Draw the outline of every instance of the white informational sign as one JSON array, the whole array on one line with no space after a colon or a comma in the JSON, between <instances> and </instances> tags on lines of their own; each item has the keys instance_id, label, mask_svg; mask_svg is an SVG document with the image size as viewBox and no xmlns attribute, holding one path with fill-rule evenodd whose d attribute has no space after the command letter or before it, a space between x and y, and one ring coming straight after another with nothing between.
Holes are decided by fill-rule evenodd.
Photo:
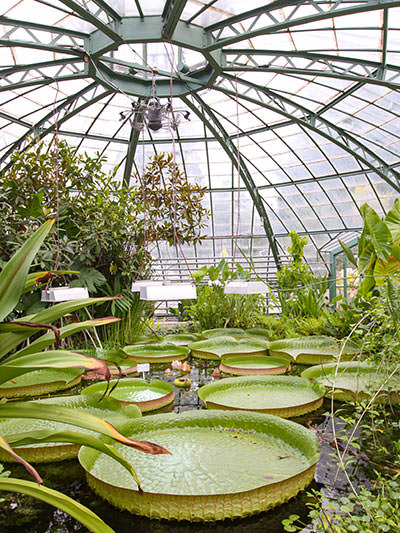
<instances>
[{"instance_id":1,"label":"white informational sign","mask_svg":"<svg viewBox=\"0 0 400 533\"><path fill-rule=\"evenodd\" d=\"M142 364L137 364L137 372L142 372L142 373L151 371L150 370L150 364L148 363L140 363Z\"/></svg>"}]
</instances>

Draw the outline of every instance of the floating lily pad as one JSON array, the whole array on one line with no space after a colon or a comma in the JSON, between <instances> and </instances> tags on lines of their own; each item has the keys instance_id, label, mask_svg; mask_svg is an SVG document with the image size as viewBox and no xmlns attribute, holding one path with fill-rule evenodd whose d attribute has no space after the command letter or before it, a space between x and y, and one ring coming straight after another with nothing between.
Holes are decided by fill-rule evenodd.
<instances>
[{"instance_id":1,"label":"floating lily pad","mask_svg":"<svg viewBox=\"0 0 400 533\"><path fill-rule=\"evenodd\" d=\"M263 328L250 328L245 330L245 334L248 335L253 335L257 337L263 338L268 340L271 334L270 330Z\"/></svg>"},{"instance_id":2,"label":"floating lily pad","mask_svg":"<svg viewBox=\"0 0 400 533\"><path fill-rule=\"evenodd\" d=\"M287 359L280 357L262 356L224 357L219 368L222 372L235 375L269 374L282 374L290 369L290 364Z\"/></svg>"},{"instance_id":3,"label":"floating lily pad","mask_svg":"<svg viewBox=\"0 0 400 533\"><path fill-rule=\"evenodd\" d=\"M135 483L119 464L111 461L105 455L86 447L81 449L78 460L86 471L89 484L99 495L115 506L133 513L153 518L198 521L212 521L245 516L261 512L286 501L308 485L312 480L319 455L317 438L311 431L300 425L274 416L255 413L216 411L191 411L179 414L152 415L133 422L128 436L134 439L156 442L166 447L172 455L155 455L143 454L131 448L115 445L119 452L135 467L144 492L139 494Z\"/></svg>"},{"instance_id":4,"label":"floating lily pad","mask_svg":"<svg viewBox=\"0 0 400 533\"><path fill-rule=\"evenodd\" d=\"M115 428L120 429L132 419L142 416L140 409L134 405L129 406L122 410L118 401L111 398L104 398L100 403L98 396L90 396L75 395L71 396L54 397L37 400L31 403L38 403L42 405L55 405L77 409L77 417L82 412L86 412L110 422ZM0 419L0 434L8 441L12 442L13 436L23 437L29 433L34 432L44 433L50 431L73 431L98 436L94 431L78 428L69 424L42 419L14 418L12 419ZM77 444L56 442L43 442L15 447L16 452L29 462L47 462L60 461L75 458L81 445ZM8 462L14 460L10 455L0 451L0 461Z\"/></svg>"},{"instance_id":5,"label":"floating lily pad","mask_svg":"<svg viewBox=\"0 0 400 533\"><path fill-rule=\"evenodd\" d=\"M162 337L157 335L140 335L142 336L135 337L133 340L134 344L149 344L162 342Z\"/></svg>"},{"instance_id":6,"label":"floating lily pad","mask_svg":"<svg viewBox=\"0 0 400 533\"><path fill-rule=\"evenodd\" d=\"M308 336L272 341L269 346L269 351L270 355L286 357L290 360L300 364L309 365L313 365L336 361L340 355L340 359L348 359L354 356L359 351L355 348L347 344L344 350L341 350L338 342L334 338L325 336Z\"/></svg>"},{"instance_id":7,"label":"floating lily pad","mask_svg":"<svg viewBox=\"0 0 400 533\"><path fill-rule=\"evenodd\" d=\"M0 388L0 397L9 398L16 398L37 396L70 388L80 383L83 369L49 369L43 368L19 376L2 384Z\"/></svg>"},{"instance_id":8,"label":"floating lily pad","mask_svg":"<svg viewBox=\"0 0 400 533\"><path fill-rule=\"evenodd\" d=\"M110 380L110 386L112 387L117 384L115 388L109 395L118 400L122 406L133 404L137 405L143 412L155 410L170 404L174 398L173 385L165 381L156 379L151 381L150 383L143 379L135 378L130 379L116 380ZM100 383L96 383L85 388L81 394L88 395L95 393L102 394L105 392L107 385L104 381Z\"/></svg>"},{"instance_id":9,"label":"floating lily pad","mask_svg":"<svg viewBox=\"0 0 400 533\"><path fill-rule=\"evenodd\" d=\"M337 364L333 363L314 366L303 371L302 376L321 385L327 389L326 395L340 401L357 401L368 400L378 392L377 400L383 402L400 402L400 377L395 375L388 379L389 376L376 367L365 362L356 362L350 361Z\"/></svg>"},{"instance_id":10,"label":"floating lily pad","mask_svg":"<svg viewBox=\"0 0 400 533\"><path fill-rule=\"evenodd\" d=\"M323 401L323 391L318 385L310 383L304 378L293 376L244 376L233 378L228 378L207 384L198 390L198 394L204 406L213 409L238 409L272 414L286 418L310 412L320 407Z\"/></svg>"},{"instance_id":11,"label":"floating lily pad","mask_svg":"<svg viewBox=\"0 0 400 533\"><path fill-rule=\"evenodd\" d=\"M191 343L200 340L201 336L196 334L170 334L163 337L163 341L164 343L173 344L177 346L186 346Z\"/></svg>"},{"instance_id":12,"label":"floating lily pad","mask_svg":"<svg viewBox=\"0 0 400 533\"><path fill-rule=\"evenodd\" d=\"M246 336L245 330L241 328L215 328L211 329L205 330L201 332L202 337L207 338L225 336L230 336L238 339Z\"/></svg>"},{"instance_id":13,"label":"floating lily pad","mask_svg":"<svg viewBox=\"0 0 400 533\"><path fill-rule=\"evenodd\" d=\"M175 360L182 360L187 358L189 354L189 349L184 346L177 346L170 344L148 344L144 345L131 345L123 347L123 351L131 361L139 363L158 363L167 362Z\"/></svg>"},{"instance_id":14,"label":"floating lily pad","mask_svg":"<svg viewBox=\"0 0 400 533\"><path fill-rule=\"evenodd\" d=\"M205 359L219 360L223 356L262 355L266 355L267 353L268 342L257 338L247 337L239 340L229 336L223 336L219 337L212 337L202 341L198 341L190 344L189 347L193 356Z\"/></svg>"}]
</instances>

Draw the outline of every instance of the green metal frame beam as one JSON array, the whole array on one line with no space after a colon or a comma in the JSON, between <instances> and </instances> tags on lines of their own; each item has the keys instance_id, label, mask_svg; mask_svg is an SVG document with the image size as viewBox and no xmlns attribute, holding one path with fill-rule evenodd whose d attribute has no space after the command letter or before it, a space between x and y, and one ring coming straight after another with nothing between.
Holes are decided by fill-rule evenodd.
<instances>
[{"instance_id":1,"label":"green metal frame beam","mask_svg":"<svg viewBox=\"0 0 400 533\"><path fill-rule=\"evenodd\" d=\"M139 78L131 75L118 72L111 69L100 61L91 59L89 61L89 75L100 84L113 90L116 89L125 94L146 98L151 95L152 79ZM180 96L201 90L212 85L216 77L215 71L211 67L207 67L194 73L190 76L184 75L181 76L173 75L173 96ZM170 78L171 74L161 72L161 75L165 75L165 78L157 79L157 95L161 98L169 98L171 95Z\"/></svg>"},{"instance_id":2,"label":"green metal frame beam","mask_svg":"<svg viewBox=\"0 0 400 533\"><path fill-rule=\"evenodd\" d=\"M58 0L62 3L71 9L72 9L75 15L89 22L108 37L117 43L121 43L121 38L119 34L116 30L119 25L120 19L106 24L100 19L95 15L94 15L83 5L74 0ZM107 15L108 15L108 11L102 10Z\"/></svg>"},{"instance_id":3,"label":"green metal frame beam","mask_svg":"<svg viewBox=\"0 0 400 533\"><path fill-rule=\"evenodd\" d=\"M0 16L0 24L9 27L13 27L17 29L21 28L26 29L35 30L47 32L57 36L68 36L83 40L87 38L89 34L79 31L61 27L62 26L52 26L39 23L22 20L12 19L5 16ZM7 33L11 33L9 29Z\"/></svg>"},{"instance_id":4,"label":"green metal frame beam","mask_svg":"<svg viewBox=\"0 0 400 533\"><path fill-rule=\"evenodd\" d=\"M162 13L162 17L165 21L162 28L162 38L167 41L171 40L182 13L185 7L188 0L166 0L163 12Z\"/></svg>"},{"instance_id":5,"label":"green metal frame beam","mask_svg":"<svg viewBox=\"0 0 400 533\"><path fill-rule=\"evenodd\" d=\"M239 154L237 148L234 144L222 125L208 105L197 95L192 95L207 116L199 109L186 97L182 97L182 101L203 121L219 142L221 146L232 162L233 168L237 163ZM240 162L240 175L251 197L264 226L265 231L277 268L280 269L281 265L278 249L270 222L261 197L260 196L251 175L243 161Z\"/></svg>"},{"instance_id":6,"label":"green metal frame beam","mask_svg":"<svg viewBox=\"0 0 400 533\"><path fill-rule=\"evenodd\" d=\"M92 0L92 2L98 6L105 13L112 19L116 21L120 21L122 17L121 16L121 15L110 6L109 3L104 0Z\"/></svg>"},{"instance_id":7,"label":"green metal frame beam","mask_svg":"<svg viewBox=\"0 0 400 533\"><path fill-rule=\"evenodd\" d=\"M339 127L301 105L273 91L238 78L237 82L247 87L249 91L245 94L241 93L239 98L262 106L292 120L296 123L326 138L347 152L373 170L386 182L395 190L400 193L400 173L395 170L374 152L364 145L354 137L343 129ZM214 89L235 98L237 92L222 87L215 84ZM235 77L226 74L224 79L229 79L233 84L237 81ZM256 97L252 97L247 94L254 91Z\"/></svg>"},{"instance_id":8,"label":"green metal frame beam","mask_svg":"<svg viewBox=\"0 0 400 533\"><path fill-rule=\"evenodd\" d=\"M382 69L382 63L354 58L336 56L320 53L282 51L245 49L227 49L222 51L223 59L221 70L225 72L231 71L236 72L270 72L291 75L326 77L373 84L390 87L397 91L400 87L400 66L391 64ZM259 56L266 59L262 64L256 60ZM287 60L287 64L283 66L282 59ZM309 60L308 64L304 66L304 60ZM301 67L296 65L297 60L301 63Z\"/></svg>"},{"instance_id":9,"label":"green metal frame beam","mask_svg":"<svg viewBox=\"0 0 400 533\"><path fill-rule=\"evenodd\" d=\"M140 132L132 127L130 135L129 144L126 157L122 182L125 187L129 187L131 174L139 137Z\"/></svg>"},{"instance_id":10,"label":"green metal frame beam","mask_svg":"<svg viewBox=\"0 0 400 533\"><path fill-rule=\"evenodd\" d=\"M19 125L24 127L29 128L32 126L31 124L16 117L9 115L9 114L2 111L0 111L0 118L7 120L11 123L15 123Z\"/></svg>"},{"instance_id":11,"label":"green metal frame beam","mask_svg":"<svg viewBox=\"0 0 400 533\"><path fill-rule=\"evenodd\" d=\"M43 138L60 126L69 119L90 106L96 103L111 93L111 91L105 91L101 92L97 83L93 83L84 89L68 97L58 106L25 132L0 158L0 164L4 163L13 151L20 148L25 142L24 150L36 143L38 138ZM3 169L7 169L12 164L8 162ZM34 141L27 142L31 136L34 137ZM80 99L84 102L79 105Z\"/></svg>"},{"instance_id":12,"label":"green metal frame beam","mask_svg":"<svg viewBox=\"0 0 400 533\"><path fill-rule=\"evenodd\" d=\"M362 0L355 2L348 2L344 0L338 0L330 3L325 0L300 1L282 1L278 0L263 6L240 14L211 25L204 29L213 35L213 42L208 46L208 50L214 50L262 35L280 32L296 26L309 24L342 16L400 6L400 2L392 0ZM246 19L246 28L240 23ZM266 25L260 23L265 19ZM307 11L305 15L302 7ZM283 12L282 7L287 7Z\"/></svg>"},{"instance_id":13,"label":"green metal frame beam","mask_svg":"<svg viewBox=\"0 0 400 533\"><path fill-rule=\"evenodd\" d=\"M0 87L0 92L18 89L25 87L34 86L38 85L43 86L50 83L76 79L82 79L88 77L88 71L87 64L81 59L68 59L70 58L56 61L17 66L9 68L0 69L0 79L5 84ZM55 73L54 72L54 67L59 67ZM46 69L50 69L52 72L46 72ZM81 63L81 70L77 67Z\"/></svg>"}]
</instances>

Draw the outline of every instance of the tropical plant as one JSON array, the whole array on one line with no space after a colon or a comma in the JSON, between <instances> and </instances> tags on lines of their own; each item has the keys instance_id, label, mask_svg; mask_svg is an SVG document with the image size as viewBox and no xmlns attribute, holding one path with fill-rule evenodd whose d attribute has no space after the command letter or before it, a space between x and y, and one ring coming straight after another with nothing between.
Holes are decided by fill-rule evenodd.
<instances>
[{"instance_id":1,"label":"tropical plant","mask_svg":"<svg viewBox=\"0 0 400 533\"><path fill-rule=\"evenodd\" d=\"M224 294L225 283L230 279L249 279L251 274L240 265L235 265L235 271L231 270L226 260L222 259L217 266L203 267L192 274L197 283L201 283L207 276L212 285L200 285L197 290L197 300L192 301L185 305L187 314L193 322L196 329L200 330L216 328L250 328L254 326L257 313L266 312L265 298L261 295Z\"/></svg>"},{"instance_id":2,"label":"tropical plant","mask_svg":"<svg viewBox=\"0 0 400 533\"><path fill-rule=\"evenodd\" d=\"M3 215L0 228L0 259L6 261L22 242L26 233L35 229L51 214L57 213L55 236L58 246L51 242L45 243L36 258L39 267L48 270L58 261L65 268L81 271L79 277L70 286L87 286L93 296L120 296L130 290L132 278L146 277L151 266L150 244L162 240L171 244L198 243L202 239L208 211L201 203L206 189L189 182L171 154L161 153L149 159L142 175L135 174L135 185L127 186L116 178L117 167L107 173L102 169L106 161L106 156L82 154L62 140L53 140L49 145L39 141L25 151L12 154L12 166L0 173L0 205ZM108 326L104 341L113 337L122 344L127 343L130 332L140 328L140 318L144 307L134 298L125 298L123 303L102 303L102 314L113 312L110 305L117 306L121 322ZM40 307L37 294L25 295L19 306L29 312Z\"/></svg>"},{"instance_id":3,"label":"tropical plant","mask_svg":"<svg viewBox=\"0 0 400 533\"><path fill-rule=\"evenodd\" d=\"M104 362L81 354L57 348L60 337L73 331L75 327L57 329L52 323L66 313L105 299L87 299L77 301L60 303L45 311L13 321L0 323L0 385L36 369L47 368L76 368L94 370L110 378L110 371ZM148 453L168 453L165 449L154 444L130 440L119 433L111 424L88 413L82 414L78 417L72 408L43 406L29 402L2 402L0 404L0 418L44 418L91 430ZM32 287L32 276L28 276L28 271L37 251L54 224L54 220L49 220L36 230L6 264L0 274L0 320L3 320L12 313L23 291ZM39 488L30 482L8 478L0 478L0 490L19 491L41 496L45 500L70 512L94 531L112 531L95 516L92 512L53 491ZM112 447L95 437L90 436L91 446L103 451L122 464L138 482L135 472L130 464ZM72 431L66 433L48 432L38 438L44 441L57 442L70 438L72 442L88 443L88 435ZM40 485L42 481L35 469L20 457L0 434L0 448L25 466ZM49 329L52 331L36 338L30 345L18 349L19 345L32 335ZM20 436L25 443L37 442L37 436L26 434ZM99 322L95 320L75 326L77 331L85 327L94 326ZM55 342L56 349L46 351L42 350ZM112 317L103 319L105 323L116 320ZM13 446L18 447L19 441L13 441Z\"/></svg>"},{"instance_id":4,"label":"tropical plant","mask_svg":"<svg viewBox=\"0 0 400 533\"><path fill-rule=\"evenodd\" d=\"M295 232L291 232L289 235L291 239L292 245L287 248L291 256L290 261L281 268L277 273L278 295L280 305L283 315L290 317L318 317L321 313L325 303L325 296L327 288L327 281L326 276L318 275L314 275L309 265L303 261L304 255L304 248L307 243L306 237L301 237Z\"/></svg>"},{"instance_id":5,"label":"tropical plant","mask_svg":"<svg viewBox=\"0 0 400 533\"><path fill-rule=\"evenodd\" d=\"M399 201L397 198L386 216L382 218L367 204L362 205L360 209L364 224L363 230L360 238L358 242L358 257L356 259L352 251L345 243L340 242L348 260L358 269L358 273L362 280L357 293L358 296L365 296L376 287L380 287L384 284L387 277L393 276L398 277L400 272L400 206Z\"/></svg>"}]
</instances>

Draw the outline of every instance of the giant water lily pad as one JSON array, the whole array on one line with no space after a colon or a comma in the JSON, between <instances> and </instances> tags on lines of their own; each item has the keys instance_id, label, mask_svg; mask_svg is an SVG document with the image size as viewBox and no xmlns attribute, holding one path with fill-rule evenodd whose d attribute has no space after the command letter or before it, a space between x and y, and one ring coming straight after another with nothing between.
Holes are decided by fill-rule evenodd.
<instances>
[{"instance_id":1,"label":"giant water lily pad","mask_svg":"<svg viewBox=\"0 0 400 533\"><path fill-rule=\"evenodd\" d=\"M241 376L243 377L228 378L207 384L199 389L198 394L204 406L213 409L238 409L272 414L286 418L310 412L320 407L323 401L323 391L318 385L310 383L306 379L295 376Z\"/></svg>"},{"instance_id":2,"label":"giant water lily pad","mask_svg":"<svg viewBox=\"0 0 400 533\"><path fill-rule=\"evenodd\" d=\"M19 376L2 384L0 388L0 397L11 398L16 398L37 396L70 388L81 382L82 369L50 369L43 368Z\"/></svg>"},{"instance_id":3,"label":"giant water lily pad","mask_svg":"<svg viewBox=\"0 0 400 533\"><path fill-rule=\"evenodd\" d=\"M133 403L139 407L142 412L158 409L171 403L174 398L173 385L165 381L156 379L151 381L150 383L143 379L135 378L130 379L116 380L110 380L110 387L116 386L109 395L118 400L123 407ZM107 383L96 383L85 388L81 394L102 394L106 391Z\"/></svg>"},{"instance_id":4,"label":"giant water lily pad","mask_svg":"<svg viewBox=\"0 0 400 533\"><path fill-rule=\"evenodd\" d=\"M192 343L189 346L192 356L201 358L217 360L224 356L262 355L266 355L267 353L268 342L254 337L255 338L249 336L239 340L229 336L223 336L219 337L212 337L205 340Z\"/></svg>"},{"instance_id":5,"label":"giant water lily pad","mask_svg":"<svg viewBox=\"0 0 400 533\"><path fill-rule=\"evenodd\" d=\"M214 329L203 330L201 333L202 337L207 338L226 336L230 336L238 339L243 338L246 334L245 330L241 328L212 328Z\"/></svg>"},{"instance_id":6,"label":"giant water lily pad","mask_svg":"<svg viewBox=\"0 0 400 533\"><path fill-rule=\"evenodd\" d=\"M110 422L115 428L120 429L132 419L141 416L141 411L137 406L133 405L122 410L118 401L111 398L104 398L100 403L98 397L92 396L73 395L67 396L47 398L30 402L44 406L53 405L67 407L76 409L78 417L80 412L86 412ZM98 436L95 432L60 422L43 419L15 418L11 419L0 419L0 434L8 441L13 442L14 437L22 438L32 432L38 432L42 435L47 432L72 431ZM48 462L59 461L76 457L80 446L79 444L55 442L40 442L42 443L26 444L14 447L18 454L28 461L33 462ZM13 457L0 450L0 461L13 461Z\"/></svg>"},{"instance_id":7,"label":"giant water lily pad","mask_svg":"<svg viewBox=\"0 0 400 533\"><path fill-rule=\"evenodd\" d=\"M327 391L326 395L340 401L357 401L368 400L377 393L377 400L383 402L400 402L400 377L397 375L388 378L388 374L374 366L365 362L356 362L350 361L337 364L333 363L314 366L303 371L302 376L325 387Z\"/></svg>"},{"instance_id":8,"label":"giant water lily pad","mask_svg":"<svg viewBox=\"0 0 400 533\"><path fill-rule=\"evenodd\" d=\"M172 344L148 344L144 345L131 345L123 347L123 351L130 360L139 363L158 363L167 362L175 360L182 360L187 358L189 354L189 349L184 346L176 346Z\"/></svg>"},{"instance_id":9,"label":"giant water lily pad","mask_svg":"<svg viewBox=\"0 0 400 533\"><path fill-rule=\"evenodd\" d=\"M267 356L262 355L259 356L223 357L220 367L219 367L222 372L235 375L271 374L283 374L290 368L290 364L286 358Z\"/></svg>"},{"instance_id":10,"label":"giant water lily pad","mask_svg":"<svg viewBox=\"0 0 400 533\"><path fill-rule=\"evenodd\" d=\"M200 340L202 337L199 335L186 333L188 334L169 334L163 337L163 342L165 343L172 344L178 346L186 346L193 342Z\"/></svg>"},{"instance_id":11,"label":"giant water lily pad","mask_svg":"<svg viewBox=\"0 0 400 533\"><path fill-rule=\"evenodd\" d=\"M79 461L87 472L88 481L95 492L115 506L140 515L157 518L197 521L211 521L245 516L260 512L282 503L295 495L312 481L319 454L317 438L311 431L300 425L274 416L255 413L219 411L192 411L179 414L154 415L141 419L140 424L133 420L128 437L140 440L149 440L165 446L172 454L161 456L143 454L131 448L116 445L119 452L135 467L144 492L139 495L136 485L121 467L103 454L85 447L79 452Z\"/></svg>"},{"instance_id":12,"label":"giant water lily pad","mask_svg":"<svg viewBox=\"0 0 400 533\"><path fill-rule=\"evenodd\" d=\"M335 338L324 336L307 336L273 341L269 344L269 351L270 355L286 357L290 360L300 364L313 365L336 361L340 355L340 359L348 359L354 356L359 351L348 343L342 351L338 343Z\"/></svg>"}]
</instances>

